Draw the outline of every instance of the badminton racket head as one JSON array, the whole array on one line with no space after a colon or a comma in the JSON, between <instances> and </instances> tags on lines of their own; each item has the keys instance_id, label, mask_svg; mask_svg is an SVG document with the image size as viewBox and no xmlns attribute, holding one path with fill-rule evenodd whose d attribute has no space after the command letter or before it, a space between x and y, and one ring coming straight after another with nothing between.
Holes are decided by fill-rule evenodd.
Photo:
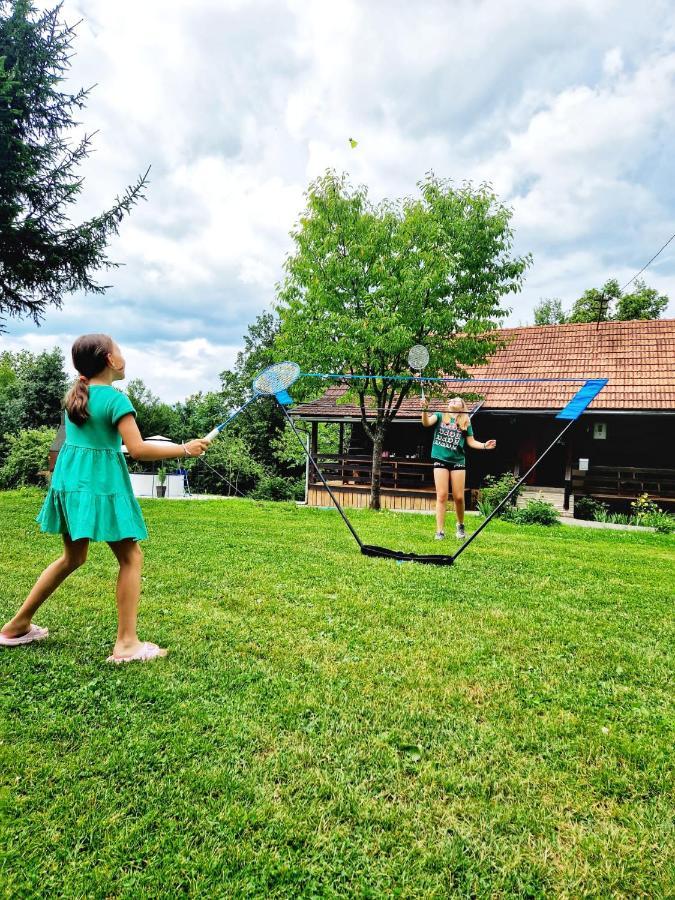
<instances>
[{"instance_id":1,"label":"badminton racket head","mask_svg":"<svg viewBox=\"0 0 675 900\"><path fill-rule=\"evenodd\" d=\"M268 367L255 378L253 382L253 387L256 393L266 395L275 395L285 390L293 384L298 378L300 374L300 369L299 365L293 362L287 361L275 364Z\"/></svg>"},{"instance_id":2,"label":"badminton racket head","mask_svg":"<svg viewBox=\"0 0 675 900\"><path fill-rule=\"evenodd\" d=\"M429 353L426 347L422 345L415 345L410 350L408 356L408 361L411 369L418 371L424 370L429 361Z\"/></svg>"}]
</instances>

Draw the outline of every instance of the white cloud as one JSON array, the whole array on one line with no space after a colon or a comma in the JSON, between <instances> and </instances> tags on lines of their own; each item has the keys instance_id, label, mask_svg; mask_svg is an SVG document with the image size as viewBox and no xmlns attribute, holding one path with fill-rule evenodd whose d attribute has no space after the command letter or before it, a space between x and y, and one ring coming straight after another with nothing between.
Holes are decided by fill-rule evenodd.
<instances>
[{"instance_id":1,"label":"white cloud","mask_svg":"<svg viewBox=\"0 0 675 900\"><path fill-rule=\"evenodd\" d=\"M123 349L127 364L127 378L132 379L141 373L146 384L165 401L174 402L199 391L217 390L220 385L218 374L234 364L238 347L216 346L205 338L185 341L163 341L144 347L133 346Z\"/></svg>"},{"instance_id":2,"label":"white cloud","mask_svg":"<svg viewBox=\"0 0 675 900\"><path fill-rule=\"evenodd\" d=\"M620 47L614 47L605 54L603 61L603 70L606 75L610 77L615 76L622 72L624 66L623 59L623 55Z\"/></svg>"},{"instance_id":3,"label":"white cloud","mask_svg":"<svg viewBox=\"0 0 675 900\"><path fill-rule=\"evenodd\" d=\"M71 22L83 19L75 46L71 85L98 84L82 117L88 131L98 129L95 152L82 169L87 181L79 209L82 217L99 211L152 163L148 197L123 224L109 254L125 266L100 278L115 285L104 298L73 296L37 330L31 323L10 322L10 334L0 342L40 349L58 338L66 347L77 333L107 329L124 344L134 370L167 400L216 383L222 359L231 359L248 325L272 300L308 181L329 167L349 171L352 181L368 185L374 200L411 194L427 170L456 179L488 180L513 208L518 252L533 252L535 262L522 293L513 299L513 322L526 321L540 296L559 296L568 304L585 288L615 276L626 282L675 230L675 122L675 9L668 0L549 0L408 3L403 0L347 0L335 7L320 0L180 0L65 0L64 15ZM675 257L668 250L646 274L649 282L675 296Z\"/></svg>"},{"instance_id":4,"label":"white cloud","mask_svg":"<svg viewBox=\"0 0 675 900\"><path fill-rule=\"evenodd\" d=\"M119 383L123 390L131 379L141 377L148 387L165 402L174 403L196 393L218 390L220 386L219 373L233 366L240 347L216 345L205 338L190 340L164 340L143 344L127 345L122 341L121 348L126 361L126 381ZM70 353L73 342L77 334L61 334L38 332L29 332L18 337L4 336L0 339L0 351L17 352L24 349L37 353L59 346L64 354L67 375L74 378L76 373L72 365Z\"/></svg>"}]
</instances>

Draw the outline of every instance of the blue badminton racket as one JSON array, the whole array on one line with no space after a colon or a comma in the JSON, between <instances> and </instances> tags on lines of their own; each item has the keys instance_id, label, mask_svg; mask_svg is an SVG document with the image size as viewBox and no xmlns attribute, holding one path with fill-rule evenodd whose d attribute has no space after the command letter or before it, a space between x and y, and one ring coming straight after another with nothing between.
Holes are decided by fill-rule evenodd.
<instances>
[{"instance_id":1,"label":"blue badminton racket","mask_svg":"<svg viewBox=\"0 0 675 900\"><path fill-rule=\"evenodd\" d=\"M234 412L223 422L214 428L204 439L208 443L214 440L227 425L257 399L262 396L273 396L284 406L291 404L292 399L286 390L300 377L300 367L294 362L286 361L269 366L253 380L253 396Z\"/></svg>"}]
</instances>

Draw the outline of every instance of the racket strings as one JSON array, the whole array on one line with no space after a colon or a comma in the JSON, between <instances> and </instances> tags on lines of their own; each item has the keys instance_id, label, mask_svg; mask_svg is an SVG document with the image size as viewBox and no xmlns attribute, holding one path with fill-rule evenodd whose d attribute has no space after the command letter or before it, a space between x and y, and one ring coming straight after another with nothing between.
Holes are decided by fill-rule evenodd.
<instances>
[{"instance_id":1,"label":"racket strings","mask_svg":"<svg viewBox=\"0 0 675 900\"><path fill-rule=\"evenodd\" d=\"M274 395L285 390L293 384L298 378L300 374L300 368L296 363L290 362L283 362L270 366L257 376L253 383L254 390L259 394L270 395Z\"/></svg>"},{"instance_id":2,"label":"racket strings","mask_svg":"<svg viewBox=\"0 0 675 900\"><path fill-rule=\"evenodd\" d=\"M426 347L422 345L416 345L410 349L408 356L408 361L411 368L415 370L420 371L425 368L429 361L429 353Z\"/></svg>"}]
</instances>

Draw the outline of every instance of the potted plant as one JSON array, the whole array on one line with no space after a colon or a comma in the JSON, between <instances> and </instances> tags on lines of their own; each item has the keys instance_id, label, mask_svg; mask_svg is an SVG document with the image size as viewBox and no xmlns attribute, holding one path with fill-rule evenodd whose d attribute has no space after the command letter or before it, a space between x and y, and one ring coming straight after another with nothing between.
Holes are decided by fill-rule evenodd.
<instances>
[{"instance_id":1,"label":"potted plant","mask_svg":"<svg viewBox=\"0 0 675 900\"><path fill-rule=\"evenodd\" d=\"M160 467L157 472L157 479L158 483L156 487L156 491L157 497L162 498L165 496L166 491L166 487L167 469L164 467Z\"/></svg>"}]
</instances>

